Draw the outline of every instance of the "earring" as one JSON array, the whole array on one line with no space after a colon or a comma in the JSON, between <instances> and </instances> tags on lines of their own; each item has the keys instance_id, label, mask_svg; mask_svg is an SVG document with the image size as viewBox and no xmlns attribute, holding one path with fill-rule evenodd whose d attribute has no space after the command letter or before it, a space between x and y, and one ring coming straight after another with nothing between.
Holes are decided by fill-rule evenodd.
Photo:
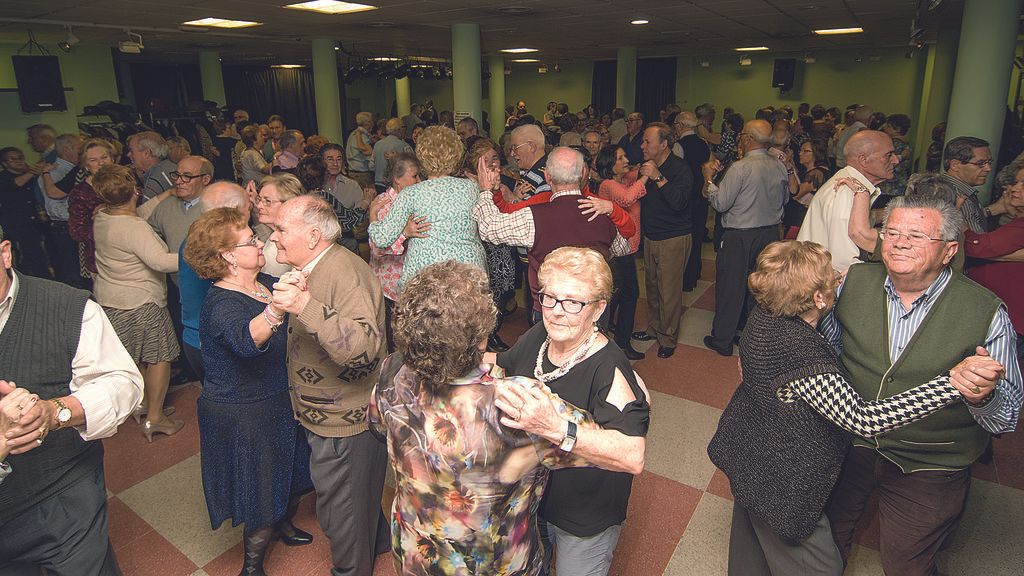
<instances>
[{"instance_id":1,"label":"earring","mask_svg":"<svg viewBox=\"0 0 1024 576\"><path fill-rule=\"evenodd\" d=\"M237 261L232 261L231 263L231 267L232 275L237 276L238 274L238 266Z\"/></svg>"},{"instance_id":2,"label":"earring","mask_svg":"<svg viewBox=\"0 0 1024 576\"><path fill-rule=\"evenodd\" d=\"M817 305L818 309L824 310L823 309L825 308L825 304L823 302L819 302Z\"/></svg>"}]
</instances>

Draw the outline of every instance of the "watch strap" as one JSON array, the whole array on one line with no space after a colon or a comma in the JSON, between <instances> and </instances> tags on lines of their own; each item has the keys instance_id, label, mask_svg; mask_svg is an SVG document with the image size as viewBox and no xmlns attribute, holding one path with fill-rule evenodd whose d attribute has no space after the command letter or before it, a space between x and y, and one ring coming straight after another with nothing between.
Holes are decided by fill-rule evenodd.
<instances>
[{"instance_id":1,"label":"watch strap","mask_svg":"<svg viewBox=\"0 0 1024 576\"><path fill-rule=\"evenodd\" d=\"M575 445L577 437L577 425L575 422L569 421L566 433L559 446L562 451L571 452Z\"/></svg>"},{"instance_id":2,"label":"watch strap","mask_svg":"<svg viewBox=\"0 0 1024 576\"><path fill-rule=\"evenodd\" d=\"M56 406L57 410L55 415L57 420L57 429L64 428L70 420L71 416L71 411L63 401L59 398L53 398L49 400ZM66 410L68 417L62 420L60 417L61 412Z\"/></svg>"}]
</instances>

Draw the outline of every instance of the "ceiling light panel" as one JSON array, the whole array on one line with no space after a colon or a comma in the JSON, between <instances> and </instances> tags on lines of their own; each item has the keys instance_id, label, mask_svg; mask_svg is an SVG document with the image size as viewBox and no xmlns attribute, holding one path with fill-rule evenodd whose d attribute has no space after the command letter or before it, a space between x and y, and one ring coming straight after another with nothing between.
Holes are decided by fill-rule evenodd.
<instances>
[{"instance_id":1,"label":"ceiling light panel","mask_svg":"<svg viewBox=\"0 0 1024 576\"><path fill-rule=\"evenodd\" d=\"M533 48L511 48L507 49L502 49L501 52L506 53L514 54L518 54L531 53L537 52L540 50Z\"/></svg>"},{"instance_id":2,"label":"ceiling light panel","mask_svg":"<svg viewBox=\"0 0 1024 576\"><path fill-rule=\"evenodd\" d=\"M205 18L184 22L181 25L190 26L224 28L242 28L262 25L258 22L215 18Z\"/></svg>"},{"instance_id":3,"label":"ceiling light panel","mask_svg":"<svg viewBox=\"0 0 1024 576\"><path fill-rule=\"evenodd\" d=\"M513 59L512 62L517 63L536 63L540 61L541 60L529 58L522 58L520 59Z\"/></svg>"},{"instance_id":4,"label":"ceiling light panel","mask_svg":"<svg viewBox=\"0 0 1024 576\"><path fill-rule=\"evenodd\" d=\"M735 51L740 52L766 51L770 48L763 46L758 46L754 47L745 47L735 48Z\"/></svg>"},{"instance_id":5,"label":"ceiling light panel","mask_svg":"<svg viewBox=\"0 0 1024 576\"><path fill-rule=\"evenodd\" d=\"M315 0L306 2L285 5L286 8L311 11L328 14L340 14L361 12L379 9L377 6L334 0Z\"/></svg>"},{"instance_id":6,"label":"ceiling light panel","mask_svg":"<svg viewBox=\"0 0 1024 576\"><path fill-rule=\"evenodd\" d=\"M812 31L818 35L831 35L854 34L863 32L863 28L857 27L851 27L849 28L819 29Z\"/></svg>"}]
</instances>

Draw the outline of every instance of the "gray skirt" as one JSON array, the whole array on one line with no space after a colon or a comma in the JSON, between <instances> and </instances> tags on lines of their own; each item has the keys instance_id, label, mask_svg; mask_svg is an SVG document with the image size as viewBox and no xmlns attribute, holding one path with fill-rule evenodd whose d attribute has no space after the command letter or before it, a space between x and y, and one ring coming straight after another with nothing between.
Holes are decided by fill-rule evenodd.
<instances>
[{"instance_id":1,"label":"gray skirt","mask_svg":"<svg viewBox=\"0 0 1024 576\"><path fill-rule=\"evenodd\" d=\"M180 349L168 310L153 303L147 303L138 308L126 310L104 307L105 312L121 342L137 364L149 364L174 361L179 355Z\"/></svg>"}]
</instances>

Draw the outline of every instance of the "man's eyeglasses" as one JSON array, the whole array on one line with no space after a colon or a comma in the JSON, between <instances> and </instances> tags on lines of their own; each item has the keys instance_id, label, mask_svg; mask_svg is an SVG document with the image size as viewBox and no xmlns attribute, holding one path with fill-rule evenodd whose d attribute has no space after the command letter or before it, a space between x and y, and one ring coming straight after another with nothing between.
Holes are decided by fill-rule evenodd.
<instances>
[{"instance_id":1,"label":"man's eyeglasses","mask_svg":"<svg viewBox=\"0 0 1024 576\"><path fill-rule=\"evenodd\" d=\"M966 163L981 167L990 166L994 163L992 159L985 159L981 160L975 160L969 161Z\"/></svg>"},{"instance_id":2,"label":"man's eyeglasses","mask_svg":"<svg viewBox=\"0 0 1024 576\"><path fill-rule=\"evenodd\" d=\"M283 200L274 200L266 197L258 196L256 200L256 204L268 207L276 203L283 203Z\"/></svg>"},{"instance_id":3,"label":"man's eyeglasses","mask_svg":"<svg viewBox=\"0 0 1024 576\"><path fill-rule=\"evenodd\" d=\"M236 244L235 247L246 247L248 246L257 247L259 239L256 235L252 235L250 239L244 243Z\"/></svg>"},{"instance_id":4,"label":"man's eyeglasses","mask_svg":"<svg viewBox=\"0 0 1024 576\"><path fill-rule=\"evenodd\" d=\"M538 293L540 305L545 308L552 309L557 305L560 304L564 312L568 314L579 314L585 306L597 300L587 301L583 301L572 299L558 299L546 293Z\"/></svg>"},{"instance_id":5,"label":"man's eyeglasses","mask_svg":"<svg viewBox=\"0 0 1024 576\"><path fill-rule=\"evenodd\" d=\"M518 148L529 144L533 144L530 142L524 142L517 145L513 145L510 150L511 154L517 152Z\"/></svg>"},{"instance_id":6,"label":"man's eyeglasses","mask_svg":"<svg viewBox=\"0 0 1024 576\"><path fill-rule=\"evenodd\" d=\"M193 179L202 177L208 175L207 173L191 174L184 173L173 171L167 174L173 181L182 180L185 184L190 183Z\"/></svg>"},{"instance_id":7,"label":"man's eyeglasses","mask_svg":"<svg viewBox=\"0 0 1024 576\"><path fill-rule=\"evenodd\" d=\"M921 232L902 232L898 230L890 228L883 228L881 232L883 239L890 242L897 242L901 237L905 237L911 245L920 246L926 245L929 242L946 241L942 238L931 237Z\"/></svg>"}]
</instances>

